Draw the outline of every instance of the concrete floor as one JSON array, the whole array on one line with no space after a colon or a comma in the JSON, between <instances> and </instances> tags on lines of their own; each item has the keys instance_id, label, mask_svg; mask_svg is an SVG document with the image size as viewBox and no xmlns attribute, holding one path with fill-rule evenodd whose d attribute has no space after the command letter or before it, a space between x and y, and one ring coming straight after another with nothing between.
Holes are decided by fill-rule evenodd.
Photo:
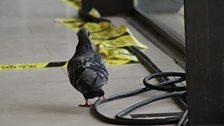
<instances>
[{"instance_id":1,"label":"concrete floor","mask_svg":"<svg viewBox=\"0 0 224 126\"><path fill-rule=\"evenodd\" d=\"M0 126L69 126L73 125L100 126L108 125L94 118L89 112L89 108L84 108L78 107L78 104L84 102L82 95L75 90L70 84L68 80L66 69L62 68L48 68L50 69L11 71L0 71ZM77 41L76 34L70 30L58 24L54 23L55 18L70 17L76 15L75 11L58 0L46 0L42 1L32 0L22 0L6 1L0 1L0 64L31 63L38 62L61 61L67 60L73 55ZM142 79L149 74L141 64L130 64L126 65L107 66L110 76L108 84L104 88L106 93L106 97L118 93L131 90L142 87ZM125 25L129 27L132 32L137 38L148 46L148 49L143 51L164 71L184 71L180 67L175 64L174 61L165 54L137 31L122 18L118 17L109 17L117 25ZM128 104L132 104L152 96L158 95L160 92L153 91L130 98L110 103L101 107L101 111L110 116L128 106ZM174 104L172 100L165 100L149 106L144 107L134 112L137 113L172 111L180 111L180 109Z\"/></svg>"}]
</instances>

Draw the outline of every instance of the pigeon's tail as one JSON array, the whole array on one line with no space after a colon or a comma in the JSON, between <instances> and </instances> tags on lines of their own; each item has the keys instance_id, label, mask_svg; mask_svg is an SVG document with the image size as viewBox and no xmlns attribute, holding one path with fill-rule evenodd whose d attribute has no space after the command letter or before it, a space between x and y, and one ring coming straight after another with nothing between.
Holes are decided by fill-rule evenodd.
<instances>
[{"instance_id":1,"label":"pigeon's tail","mask_svg":"<svg viewBox=\"0 0 224 126\"><path fill-rule=\"evenodd\" d=\"M91 99L92 98L104 96L104 91L102 89L99 89L95 90L87 90L83 92L83 96L87 99Z\"/></svg>"},{"instance_id":2,"label":"pigeon's tail","mask_svg":"<svg viewBox=\"0 0 224 126\"><path fill-rule=\"evenodd\" d=\"M108 78L103 78L102 75L93 70L89 69L85 69L77 79L75 86L75 88L81 92L84 96L86 98L91 98L103 96L104 94L103 90L101 88L105 83L106 85L107 79Z\"/></svg>"}]
</instances>

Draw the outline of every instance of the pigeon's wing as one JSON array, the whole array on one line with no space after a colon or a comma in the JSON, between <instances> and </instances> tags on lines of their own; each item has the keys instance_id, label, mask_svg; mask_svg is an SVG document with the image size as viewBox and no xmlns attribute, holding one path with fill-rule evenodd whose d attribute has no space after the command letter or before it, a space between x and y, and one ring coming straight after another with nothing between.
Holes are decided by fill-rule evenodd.
<instances>
[{"instance_id":1,"label":"pigeon's wing","mask_svg":"<svg viewBox=\"0 0 224 126\"><path fill-rule=\"evenodd\" d=\"M94 88L97 89L101 88L101 87L107 83L108 79L108 77L100 73L97 73L97 76L94 83Z\"/></svg>"},{"instance_id":2,"label":"pigeon's wing","mask_svg":"<svg viewBox=\"0 0 224 126\"><path fill-rule=\"evenodd\" d=\"M102 87L103 85L107 83L108 79L108 73L104 63L102 59L99 56L98 60L97 58L91 59L91 65L88 67L86 68L89 69L95 72L96 75L94 76L96 76L94 82L91 84L94 84L90 86L93 86L91 87L97 89Z\"/></svg>"},{"instance_id":3,"label":"pigeon's wing","mask_svg":"<svg viewBox=\"0 0 224 126\"><path fill-rule=\"evenodd\" d=\"M80 76L84 69L83 64L80 60L74 59L70 59L68 63L67 68L69 79L71 84L74 86L75 82L79 76Z\"/></svg>"},{"instance_id":4,"label":"pigeon's wing","mask_svg":"<svg viewBox=\"0 0 224 126\"><path fill-rule=\"evenodd\" d=\"M108 72L106 68L105 64L102 58L98 55L96 55L93 59L92 57L90 63L91 61L91 69L96 70L94 71L98 71L96 72L102 74L107 77L108 76Z\"/></svg>"},{"instance_id":5,"label":"pigeon's wing","mask_svg":"<svg viewBox=\"0 0 224 126\"><path fill-rule=\"evenodd\" d=\"M100 89L103 85L107 83L108 79L107 75L106 74L103 70L100 69L102 68L94 68L93 66L91 67L84 68L84 70L81 74L77 79L76 85L75 85L78 89L79 87L81 88L85 88L83 87L84 85L86 89ZM97 70L98 69L100 70Z\"/></svg>"},{"instance_id":6,"label":"pigeon's wing","mask_svg":"<svg viewBox=\"0 0 224 126\"><path fill-rule=\"evenodd\" d=\"M104 60L102 59L100 55L96 53L97 54L95 54L93 59L95 59L91 62L95 62L93 63L97 64L98 67L104 71L102 72L105 72L108 77L108 72L106 68Z\"/></svg>"}]
</instances>

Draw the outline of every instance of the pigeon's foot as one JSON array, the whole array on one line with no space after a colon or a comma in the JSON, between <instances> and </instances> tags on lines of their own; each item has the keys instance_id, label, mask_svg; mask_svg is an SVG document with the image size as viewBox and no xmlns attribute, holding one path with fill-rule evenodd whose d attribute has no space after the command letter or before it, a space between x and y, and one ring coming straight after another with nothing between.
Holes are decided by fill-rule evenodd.
<instances>
[{"instance_id":1,"label":"pigeon's foot","mask_svg":"<svg viewBox=\"0 0 224 126\"><path fill-rule=\"evenodd\" d=\"M78 106L83 107L90 107L92 105L90 101L87 99L86 100L85 104L81 104Z\"/></svg>"},{"instance_id":2,"label":"pigeon's foot","mask_svg":"<svg viewBox=\"0 0 224 126\"><path fill-rule=\"evenodd\" d=\"M100 96L102 97L99 97L97 101L101 100L101 98L104 99L106 98L104 96Z\"/></svg>"}]
</instances>

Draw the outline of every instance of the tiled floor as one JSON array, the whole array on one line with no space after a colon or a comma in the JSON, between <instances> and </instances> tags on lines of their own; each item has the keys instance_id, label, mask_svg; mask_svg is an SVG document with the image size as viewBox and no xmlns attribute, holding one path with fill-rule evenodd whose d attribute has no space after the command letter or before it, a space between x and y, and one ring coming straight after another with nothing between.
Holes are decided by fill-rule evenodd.
<instances>
[{"instance_id":1,"label":"tiled floor","mask_svg":"<svg viewBox=\"0 0 224 126\"><path fill-rule=\"evenodd\" d=\"M89 108L82 108L78 107L78 104L84 101L80 93L77 92L69 83L66 71L64 68L52 68L48 69L15 71L0 71L0 126L65 126L78 125L101 126L108 125L94 118L89 112ZM75 11L62 3L60 0L46 0L42 1L34 0L22 0L6 1L0 1L0 64L29 63L37 62L60 61L68 60L73 54L75 50L75 46L77 42L77 38L74 32L58 24L54 23L54 19L62 17L70 17L76 15ZM110 76L108 84L104 88L106 93L106 97L118 93L131 90L142 87L142 79L149 74L141 64L127 64L129 65L108 66ZM111 17L112 22L117 25L127 25L135 36L149 47L147 50L144 50L147 54L164 71L184 71L176 65L172 59L162 52L148 40L145 38L122 18L118 17ZM151 92L142 94L138 96L110 103L107 105L102 106L101 110L107 115L110 116L114 113L119 111L123 108L127 107L127 105L147 98L158 94L158 92L153 91ZM166 111L179 111L179 109L170 99L156 103L156 106L146 106L134 112L139 114L143 111L157 112Z\"/></svg>"}]
</instances>

